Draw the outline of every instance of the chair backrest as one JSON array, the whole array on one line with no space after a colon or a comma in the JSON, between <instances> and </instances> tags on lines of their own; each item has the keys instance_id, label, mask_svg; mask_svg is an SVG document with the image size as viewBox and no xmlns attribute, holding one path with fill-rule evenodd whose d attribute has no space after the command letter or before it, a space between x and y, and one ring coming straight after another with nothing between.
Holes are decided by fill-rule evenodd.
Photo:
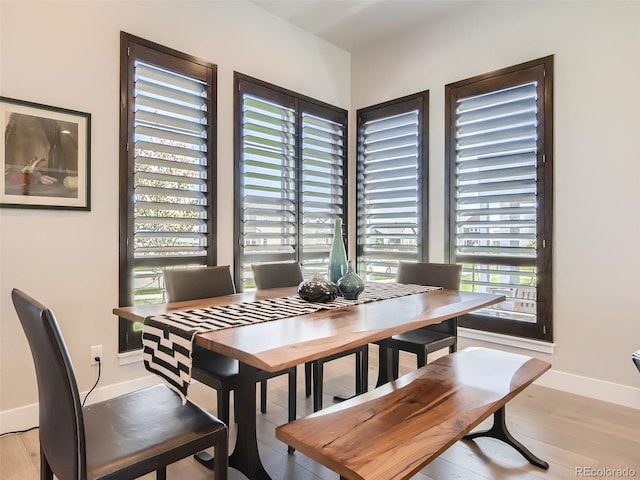
<instances>
[{"instance_id":1,"label":"chair backrest","mask_svg":"<svg viewBox=\"0 0 640 480\"><path fill-rule=\"evenodd\" d=\"M86 478L86 450L82 409L73 367L56 319L52 311L18 289L13 289L12 300L28 341L34 362L37 380L39 401L39 429L40 447L56 477L61 480Z\"/></svg>"},{"instance_id":2,"label":"chair backrest","mask_svg":"<svg viewBox=\"0 0 640 480\"><path fill-rule=\"evenodd\" d=\"M415 263L403 262L399 262L397 277L397 283L412 284L431 286L439 286L448 289L458 290L460 285L461 265L453 264L431 263L419 262Z\"/></svg>"},{"instance_id":3,"label":"chair backrest","mask_svg":"<svg viewBox=\"0 0 640 480\"><path fill-rule=\"evenodd\" d=\"M183 301L227 295L236 293L235 286L231 274L230 265L218 266L194 268L168 269L164 269L164 280L169 302Z\"/></svg>"},{"instance_id":4,"label":"chair backrest","mask_svg":"<svg viewBox=\"0 0 640 480\"><path fill-rule=\"evenodd\" d=\"M252 269L256 286L259 289L286 287L299 285L304 279L301 266L298 262L281 262L279 263L272 263L252 264Z\"/></svg>"}]
</instances>

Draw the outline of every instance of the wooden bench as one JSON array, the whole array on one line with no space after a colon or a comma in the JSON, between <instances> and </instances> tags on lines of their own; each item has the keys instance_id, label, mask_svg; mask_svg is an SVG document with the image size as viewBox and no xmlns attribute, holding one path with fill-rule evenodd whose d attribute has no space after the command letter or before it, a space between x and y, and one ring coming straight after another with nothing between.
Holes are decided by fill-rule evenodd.
<instances>
[{"instance_id":1,"label":"wooden bench","mask_svg":"<svg viewBox=\"0 0 640 480\"><path fill-rule=\"evenodd\" d=\"M506 427L504 410L506 403L550 368L550 364L531 357L484 348L470 348L441 358L417 370L372 391L303 418L276 428L276 437L297 450L339 474L341 479L397 480L410 478L458 440L487 436L499 439L511 445L534 465L546 469L548 464L534 455L510 435ZM470 431L493 413L495 422L489 430L468 435Z\"/></svg>"}]
</instances>

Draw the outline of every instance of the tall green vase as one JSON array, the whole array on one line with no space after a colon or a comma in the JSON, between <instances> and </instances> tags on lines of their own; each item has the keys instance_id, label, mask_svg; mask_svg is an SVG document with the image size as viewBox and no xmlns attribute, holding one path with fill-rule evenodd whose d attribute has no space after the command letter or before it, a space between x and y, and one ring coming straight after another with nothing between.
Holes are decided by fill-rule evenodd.
<instances>
[{"instance_id":1,"label":"tall green vase","mask_svg":"<svg viewBox=\"0 0 640 480\"><path fill-rule=\"evenodd\" d=\"M343 276L347 273L347 256L343 240L342 225L342 220L338 217L335 221L334 231L334 235L329 257L328 276L329 281L335 283Z\"/></svg>"}]
</instances>

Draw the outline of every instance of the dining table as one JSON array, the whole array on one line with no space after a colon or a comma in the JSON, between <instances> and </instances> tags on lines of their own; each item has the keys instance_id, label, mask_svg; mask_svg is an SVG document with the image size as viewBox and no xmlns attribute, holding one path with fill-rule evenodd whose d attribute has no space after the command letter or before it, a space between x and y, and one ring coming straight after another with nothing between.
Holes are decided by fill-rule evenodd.
<instances>
[{"instance_id":1,"label":"dining table","mask_svg":"<svg viewBox=\"0 0 640 480\"><path fill-rule=\"evenodd\" d=\"M407 295L332 309L231 328L227 328L196 334L193 344L239 360L239 370L237 418L237 434L235 448L229 458L229 465L240 471L250 479L267 480L271 478L261 462L256 435L256 374L259 369L271 372L279 371L384 339L394 335L441 322L504 301L504 295L443 289ZM134 322L143 322L148 317L198 309L296 296L296 286L252 291L217 297L179 302L113 308L113 313L119 317ZM391 379L392 362L388 361L387 370Z\"/></svg>"}]
</instances>

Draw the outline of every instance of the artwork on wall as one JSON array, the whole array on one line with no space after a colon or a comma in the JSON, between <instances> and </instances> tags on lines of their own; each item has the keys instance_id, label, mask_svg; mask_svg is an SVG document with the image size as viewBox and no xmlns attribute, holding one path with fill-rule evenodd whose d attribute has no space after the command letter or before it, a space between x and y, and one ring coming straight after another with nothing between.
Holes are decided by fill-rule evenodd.
<instances>
[{"instance_id":1,"label":"artwork on wall","mask_svg":"<svg viewBox=\"0 0 640 480\"><path fill-rule=\"evenodd\" d=\"M41 208L90 210L90 130L91 114L3 97L0 97L0 119L4 134L4 140L0 145L0 161L3 167L4 177L0 185L0 206L7 208Z\"/></svg>"}]
</instances>

